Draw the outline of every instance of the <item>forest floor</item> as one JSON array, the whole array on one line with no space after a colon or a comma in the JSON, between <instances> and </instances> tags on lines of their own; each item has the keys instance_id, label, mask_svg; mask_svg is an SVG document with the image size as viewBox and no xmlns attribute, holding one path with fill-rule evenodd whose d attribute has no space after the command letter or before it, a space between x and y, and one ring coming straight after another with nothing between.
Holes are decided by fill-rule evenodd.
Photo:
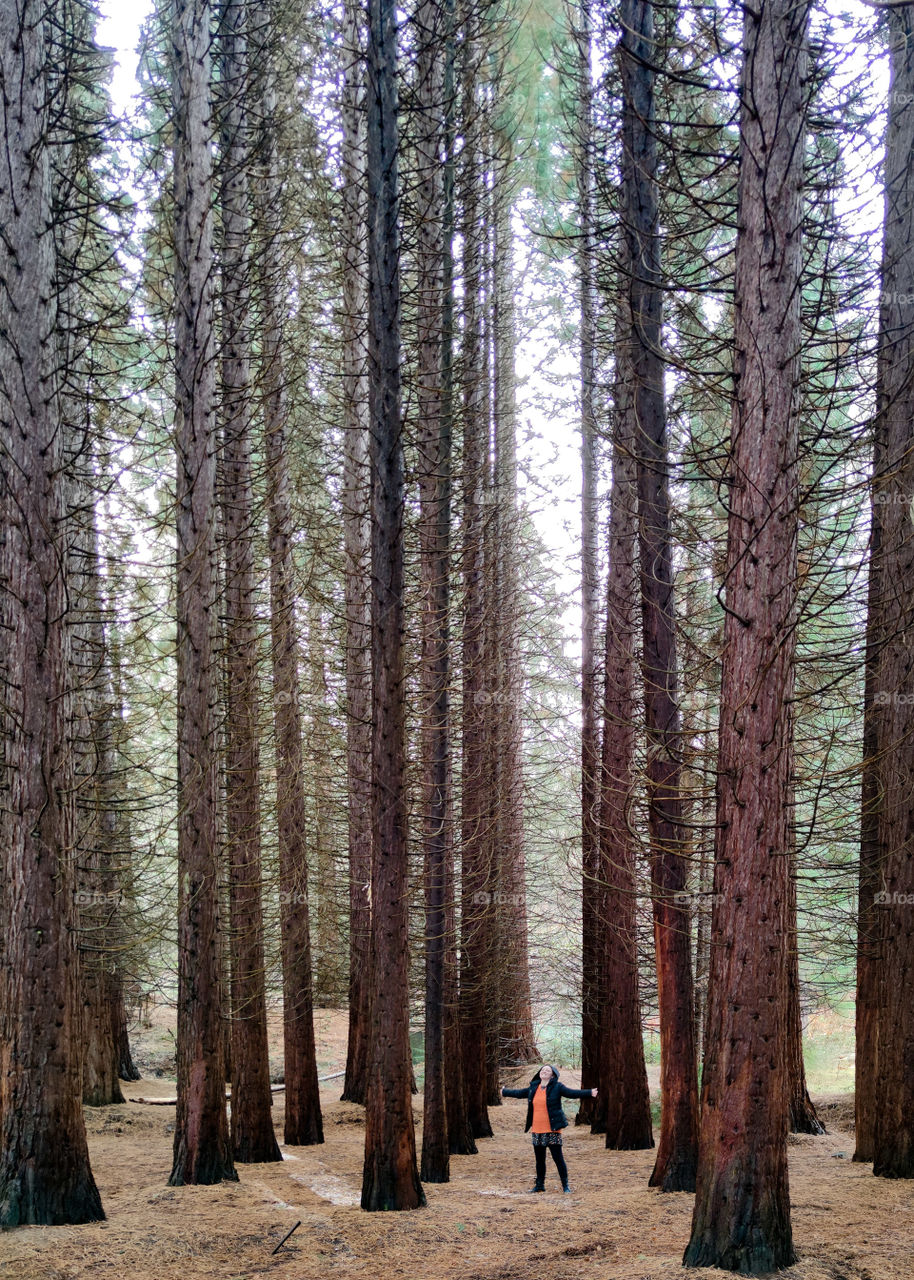
<instances>
[{"instance_id":1,"label":"forest floor","mask_svg":"<svg viewBox=\"0 0 914 1280\"><path fill-rule=\"evenodd\" d=\"M106 1222L78 1227L26 1227L0 1236L0 1276L24 1280L255 1280L315 1280L330 1271L341 1280L417 1277L430 1280L682 1280L706 1280L729 1273L681 1268L682 1253L689 1235L693 1196L661 1193L647 1187L653 1152L607 1153L601 1138L569 1125L565 1147L573 1195L563 1195L550 1160L546 1195L531 1197L533 1161L529 1138L523 1134L524 1104L511 1100L490 1112L495 1136L480 1142L478 1156L452 1157L450 1183L425 1186L427 1207L413 1212L365 1214L359 1208L364 1134L362 1108L338 1101L341 1081L333 1078L322 1086L325 1138L323 1146L283 1149L283 1163L239 1167L240 1182L210 1187L169 1188L174 1109L131 1103L86 1111L92 1164L107 1214ZM786 1280L904 1280L914 1275L914 1183L873 1178L870 1166L853 1164L852 1102L845 1093L816 1098L829 1131L824 1137L791 1137L790 1173L797 1265L779 1274ZM341 1067L345 1056L345 1014L319 1010L316 1027L322 1075ZM136 1054L143 1063L167 1049L167 1015L156 1012ZM174 1096L174 1080L163 1075L123 1086L128 1099ZM271 1251L298 1220L302 1224L276 1255ZM421 1095L413 1100L421 1144ZM273 1114L281 1135L282 1093ZM562 1078L578 1083L570 1070Z\"/></svg>"}]
</instances>

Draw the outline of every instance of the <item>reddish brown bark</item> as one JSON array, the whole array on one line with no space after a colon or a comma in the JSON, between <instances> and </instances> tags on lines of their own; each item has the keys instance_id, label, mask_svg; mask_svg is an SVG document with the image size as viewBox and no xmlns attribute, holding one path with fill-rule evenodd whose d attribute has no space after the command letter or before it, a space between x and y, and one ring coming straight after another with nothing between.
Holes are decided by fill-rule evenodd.
<instances>
[{"instance_id":1,"label":"reddish brown bark","mask_svg":"<svg viewBox=\"0 0 914 1280\"><path fill-rule=\"evenodd\" d=\"M75 835L69 638L66 625L67 601L63 430L59 415L59 359L48 137L49 117L48 17L44 5L27 0L0 8L0 84L4 85L5 145L0 184L0 418L0 615L4 638L0 651L0 727L3 741L0 822L2 961L0 968L0 1225L81 1223L105 1217L89 1163L81 1100L74 848Z\"/></svg>"},{"instance_id":2,"label":"reddish brown bark","mask_svg":"<svg viewBox=\"0 0 914 1280\"><path fill-rule=\"evenodd\" d=\"M425 1070L421 1175L423 1181L449 1181L444 1022L447 893L449 886L450 831L449 598L451 466L451 403L445 403L442 369L444 322L444 236L451 233L442 222L445 174L442 163L445 140L444 62L447 15L439 0L424 0L416 16L418 93L422 108L416 145L417 157L418 384L417 406L421 516L422 646L422 801L425 908Z\"/></svg>"},{"instance_id":3,"label":"reddish brown bark","mask_svg":"<svg viewBox=\"0 0 914 1280\"><path fill-rule=\"evenodd\" d=\"M369 292L368 340L372 522L371 534L372 602L372 930L371 1057L367 1089L365 1146L361 1206L368 1211L413 1209L426 1203L418 1174L410 1088L411 1058L409 1041L407 827L405 791L405 699L403 657L403 533L404 489L400 394L400 339L398 127L396 12L394 0L368 0L367 133Z\"/></svg>"},{"instance_id":4,"label":"reddish brown bark","mask_svg":"<svg viewBox=\"0 0 914 1280\"><path fill-rule=\"evenodd\" d=\"M214 352L212 281L214 277L210 76L211 12L208 0L178 0L173 16L172 54L175 292L175 438L177 454L176 532L177 540L178 852L178 958L177 1105L171 1186L238 1178L232 1160L226 1109L218 880L216 724L218 669L213 643L216 634Z\"/></svg>"},{"instance_id":5,"label":"reddish brown bark","mask_svg":"<svg viewBox=\"0 0 914 1280\"><path fill-rule=\"evenodd\" d=\"M225 769L226 853L229 869L232 963L231 1132L234 1159L250 1164L282 1159L273 1129L267 1029L262 903L259 719L258 714L258 627L255 614L254 513L251 455L252 398L250 372L251 238L248 179L252 155L246 112L250 110L246 3L242 0L222 0L219 31L222 158L222 241L221 264L222 335L221 359L223 436L222 503L225 564Z\"/></svg>"},{"instance_id":6,"label":"reddish brown bark","mask_svg":"<svg viewBox=\"0 0 914 1280\"><path fill-rule=\"evenodd\" d=\"M746 1274L763 1274L794 1262L787 1164L787 954L792 943L790 915L791 791L792 755L790 707L794 684L798 501L798 383L801 340L800 297L807 7L784 0L767 0L744 14L738 229L735 270L735 392L728 476L730 497L723 661L707 1047L704 1069L697 1194L685 1265L719 1267Z\"/></svg>"},{"instance_id":7,"label":"reddish brown bark","mask_svg":"<svg viewBox=\"0 0 914 1280\"><path fill-rule=\"evenodd\" d=\"M349 1023L345 1082L341 1100L365 1103L369 1051L370 979L371 773L371 702L370 635L370 556L368 456L368 400L364 322L367 307L365 245L365 156L363 58L360 5L350 2L344 8L343 53L342 149L343 247L345 266L342 286L345 428L342 497L345 551L347 746L349 883Z\"/></svg>"},{"instance_id":8,"label":"reddish brown bark","mask_svg":"<svg viewBox=\"0 0 914 1280\"><path fill-rule=\"evenodd\" d=\"M873 504L880 506L877 568L879 596L874 638L879 638L874 701L879 706L875 750L878 802L875 850L867 850L867 876L881 881L873 899L873 909L879 913L876 1084L873 1106L873 1173L880 1177L914 1178L914 1005L910 995L914 981L914 836L911 819L911 796L914 789L914 739L911 732L911 707L914 703L914 658L910 642L914 619L914 384L914 322L911 303L914 296L914 176L910 167L914 142L914 9L906 4L887 11L891 70L885 168L885 217L877 388L877 470L874 476Z\"/></svg>"},{"instance_id":9,"label":"reddish brown bark","mask_svg":"<svg viewBox=\"0 0 914 1280\"><path fill-rule=\"evenodd\" d=\"M261 340L262 356L261 379L264 426L264 449L268 474L267 507L270 567L270 604L273 716L276 763L276 815L279 855L285 1099L284 1140L291 1145L321 1144L323 1137L313 1020L312 975L308 898L305 795L303 771L298 647L295 627L290 492L286 439L288 408L283 350L282 291L284 277L280 252L281 196L277 162L274 32L269 5L261 2L252 7L251 30L257 34L257 55L251 60L258 73L260 132L257 147L260 174L257 189L259 288L262 322Z\"/></svg>"},{"instance_id":10,"label":"reddish brown bark","mask_svg":"<svg viewBox=\"0 0 914 1280\"><path fill-rule=\"evenodd\" d=\"M680 716L677 700L677 666L664 379L656 126L654 104L656 50L653 25L653 5L645 0L624 0L621 11L620 63L624 97L622 138L623 238L623 291L627 293L625 316L629 319L631 439L637 462L645 723L646 727L651 880L660 1021L661 1061L661 1128L655 1165L649 1182L667 1191L694 1189L697 1148L698 1104L689 911L682 899L687 880L686 836L682 825Z\"/></svg>"},{"instance_id":11,"label":"reddish brown bark","mask_svg":"<svg viewBox=\"0 0 914 1280\"><path fill-rule=\"evenodd\" d=\"M465 37L462 98L467 124L462 155L464 319L461 354L463 387L462 530L462 566L463 610L461 652L463 674L461 800L461 936L460 1008L465 1096L470 1127L474 1138L492 1136L488 1112L487 1042L490 1030L489 982L496 940L493 895L496 889L491 861L490 818L488 780L489 756L486 733L491 690L486 688L484 585L485 559L485 494L488 459L488 422L482 313L484 229L479 187L481 162L476 94L477 47L468 23Z\"/></svg>"},{"instance_id":12,"label":"reddish brown bark","mask_svg":"<svg viewBox=\"0 0 914 1280\"><path fill-rule=\"evenodd\" d=\"M637 673L636 638L638 607L636 466L631 446L631 399L633 387L629 343L622 338L631 328L624 291L618 303L612 486L609 531L604 700L600 790L598 936L600 947L597 996L599 1096L594 1100L592 1133L605 1133L607 1149L646 1149L654 1145L640 1010L636 913L635 840L629 811L635 787L635 689Z\"/></svg>"}]
</instances>

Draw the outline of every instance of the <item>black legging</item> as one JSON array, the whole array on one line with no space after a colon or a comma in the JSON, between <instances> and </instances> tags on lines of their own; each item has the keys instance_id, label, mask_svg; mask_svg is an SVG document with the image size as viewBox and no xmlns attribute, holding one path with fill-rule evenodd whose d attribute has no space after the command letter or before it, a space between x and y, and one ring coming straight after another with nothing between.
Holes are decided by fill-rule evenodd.
<instances>
[{"instance_id":1,"label":"black legging","mask_svg":"<svg viewBox=\"0 0 914 1280\"><path fill-rule=\"evenodd\" d=\"M548 1149L551 1153L563 1186L568 1182L568 1172L561 1145L549 1144ZM546 1146L536 1145L534 1150L536 1165L536 1176L538 1184L544 1184L546 1172Z\"/></svg>"}]
</instances>

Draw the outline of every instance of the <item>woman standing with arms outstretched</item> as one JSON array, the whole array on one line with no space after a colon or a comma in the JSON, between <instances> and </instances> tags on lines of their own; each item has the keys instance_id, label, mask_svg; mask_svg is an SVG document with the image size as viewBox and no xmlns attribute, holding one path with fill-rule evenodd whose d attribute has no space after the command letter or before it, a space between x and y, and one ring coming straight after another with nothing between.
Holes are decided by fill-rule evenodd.
<instances>
[{"instance_id":1,"label":"woman standing with arms outstretched","mask_svg":"<svg viewBox=\"0 0 914 1280\"><path fill-rule=\"evenodd\" d=\"M570 1193L567 1167L563 1155L561 1129L567 1126L568 1122L560 1104L563 1097L582 1099L588 1096L597 1096L597 1089L577 1090L569 1088L559 1081L557 1069L547 1063L535 1074L526 1088L518 1089L501 1088L502 1096L528 1098L528 1105L525 1132L531 1130L536 1164L536 1181L530 1192L545 1192L546 1152L548 1146L562 1183L563 1192Z\"/></svg>"}]
</instances>

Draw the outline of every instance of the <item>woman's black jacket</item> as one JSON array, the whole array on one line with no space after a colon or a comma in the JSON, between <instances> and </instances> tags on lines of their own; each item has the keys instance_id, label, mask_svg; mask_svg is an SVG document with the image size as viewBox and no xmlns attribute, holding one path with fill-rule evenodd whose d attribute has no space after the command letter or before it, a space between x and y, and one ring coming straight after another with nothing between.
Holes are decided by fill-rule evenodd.
<instances>
[{"instance_id":1,"label":"woman's black jacket","mask_svg":"<svg viewBox=\"0 0 914 1280\"><path fill-rule=\"evenodd\" d=\"M591 1090L576 1090L563 1085L558 1078L558 1071L553 1067L553 1074L546 1088L546 1099L549 1121L554 1131L567 1126L568 1121L562 1109L561 1102L562 1097L582 1099L591 1095ZM502 1088L503 1096L522 1098L527 1096L528 1104L524 1133L530 1130L533 1118L533 1098L537 1088L541 1082L538 1071L528 1086L520 1089Z\"/></svg>"}]
</instances>

